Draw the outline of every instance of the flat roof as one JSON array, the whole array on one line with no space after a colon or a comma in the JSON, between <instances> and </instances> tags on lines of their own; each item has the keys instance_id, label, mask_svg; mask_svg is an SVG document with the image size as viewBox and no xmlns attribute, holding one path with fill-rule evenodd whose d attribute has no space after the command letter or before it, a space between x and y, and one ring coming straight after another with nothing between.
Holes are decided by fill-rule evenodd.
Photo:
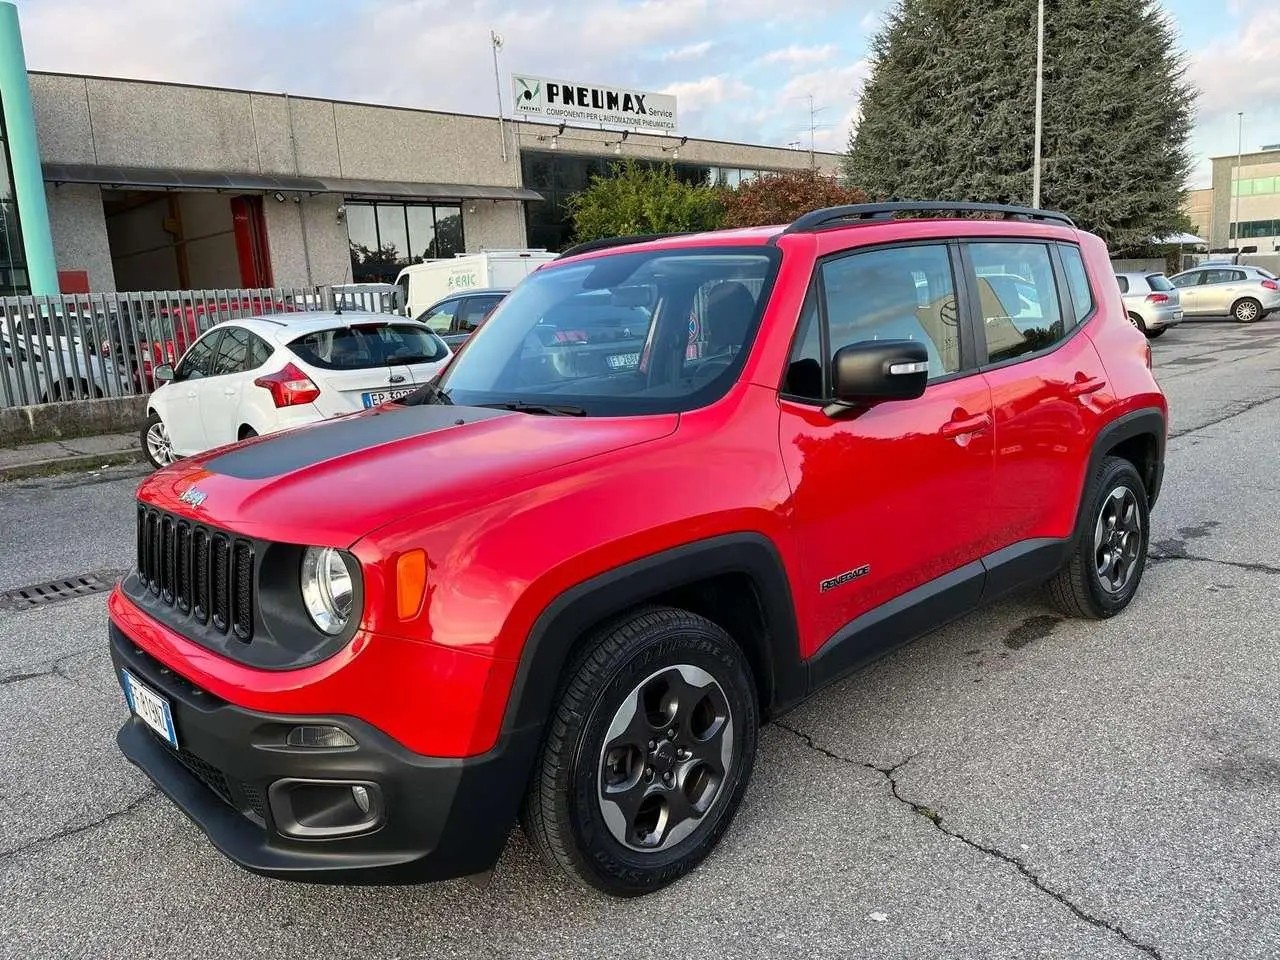
<instances>
[{"instance_id":1,"label":"flat roof","mask_svg":"<svg viewBox=\"0 0 1280 960\"><path fill-rule=\"evenodd\" d=\"M331 98L292 93L288 91L266 91L247 88L133 78L34 70L29 70L28 75L45 76L122 83L129 83L260 96L287 97L291 99L366 108L385 109L467 119L498 120L497 114L462 112L365 101ZM784 145L753 143L688 136L689 142L781 151L792 153L808 153L807 150L794 149ZM559 122L542 122L523 118L503 117L504 122L535 127L559 127ZM669 139L678 139L686 135L657 131L633 130L631 136L647 136ZM827 158L840 158L844 153L815 150L813 154ZM565 129L601 132L599 127L570 125Z\"/></svg>"}]
</instances>

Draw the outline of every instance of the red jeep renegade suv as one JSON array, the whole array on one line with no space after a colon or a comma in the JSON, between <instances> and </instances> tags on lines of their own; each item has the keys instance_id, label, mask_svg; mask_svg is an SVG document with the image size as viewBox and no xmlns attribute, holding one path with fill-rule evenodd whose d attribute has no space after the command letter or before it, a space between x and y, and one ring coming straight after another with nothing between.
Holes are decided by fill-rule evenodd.
<instances>
[{"instance_id":1,"label":"red jeep renegade suv","mask_svg":"<svg viewBox=\"0 0 1280 960\"><path fill-rule=\"evenodd\" d=\"M658 889L698 865L728 828L752 772L760 723L890 649L1013 590L1045 583L1066 612L1096 619L1121 612L1140 585L1163 466L1168 406L1151 372L1147 340L1128 322L1103 242L1056 213L1013 207L931 203L866 205L814 211L786 227L622 240L579 246L521 283L439 377L400 403L183 460L142 483L137 510L137 566L110 598L110 649L132 714L117 737L121 749L239 865L268 876L327 882L411 882L480 873L494 865L517 818L550 864L613 895Z\"/></svg>"}]
</instances>

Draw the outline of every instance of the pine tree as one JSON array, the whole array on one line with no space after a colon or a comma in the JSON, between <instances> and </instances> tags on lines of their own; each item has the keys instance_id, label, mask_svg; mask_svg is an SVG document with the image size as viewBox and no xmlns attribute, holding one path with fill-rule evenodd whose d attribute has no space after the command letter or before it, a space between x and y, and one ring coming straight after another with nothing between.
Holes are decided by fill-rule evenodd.
<instances>
[{"instance_id":1,"label":"pine tree","mask_svg":"<svg viewBox=\"0 0 1280 960\"><path fill-rule=\"evenodd\" d=\"M991 4L985 0L899 0L871 44L873 72L861 100L861 118L845 161L846 177L876 199L948 200L1029 204L1032 198L1036 45L1036 0ZM1116 253L1140 251L1155 236L1171 232L1180 223L1182 192L1192 167L1188 147L1196 93L1185 79L1185 59L1177 46L1176 28L1156 0L1046 0L1041 205L1068 213L1079 225L1102 236Z\"/></svg>"}]
</instances>

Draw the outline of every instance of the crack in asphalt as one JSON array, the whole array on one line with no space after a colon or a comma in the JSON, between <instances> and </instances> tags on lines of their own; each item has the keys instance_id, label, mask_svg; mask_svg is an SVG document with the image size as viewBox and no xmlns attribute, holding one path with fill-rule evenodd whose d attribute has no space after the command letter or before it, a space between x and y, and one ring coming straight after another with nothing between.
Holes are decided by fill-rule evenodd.
<instances>
[{"instance_id":1,"label":"crack in asphalt","mask_svg":"<svg viewBox=\"0 0 1280 960\"><path fill-rule=\"evenodd\" d=\"M11 858L43 845L71 837L122 818L132 813L146 802L159 794L158 788L152 787L136 797L125 806L108 812L98 819L85 823L69 826L48 835L32 839L16 847L0 851L0 860Z\"/></svg>"},{"instance_id":2,"label":"crack in asphalt","mask_svg":"<svg viewBox=\"0 0 1280 960\"><path fill-rule=\"evenodd\" d=\"M1035 888L1068 909L1081 920L1099 929L1109 932L1142 953L1157 960L1164 960L1157 947L1137 939L1118 924L1090 914L1059 891L1051 887L1021 859L999 849L966 836L944 822L939 812L902 794L895 774L919 754L913 754L890 766L882 766L869 762L856 760L836 753L816 743L812 736L775 719L773 724L793 735L809 748L823 756L847 765L877 771L887 781L893 798L930 823L945 836L958 841L983 854L1012 866Z\"/></svg>"},{"instance_id":3,"label":"crack in asphalt","mask_svg":"<svg viewBox=\"0 0 1280 960\"><path fill-rule=\"evenodd\" d=\"M1244 402L1236 405L1232 411L1193 427L1176 431L1171 431L1168 436L1169 440L1177 439L1220 424L1226 421L1242 415L1260 406L1280 400L1280 394L1257 400Z\"/></svg>"},{"instance_id":4,"label":"crack in asphalt","mask_svg":"<svg viewBox=\"0 0 1280 960\"><path fill-rule=\"evenodd\" d=\"M1148 553L1148 563L1155 564L1172 561L1183 561L1205 563L1231 567L1251 572L1258 572L1273 575L1280 575L1280 566L1257 562L1234 561L1194 555L1179 551L1172 552Z\"/></svg>"},{"instance_id":5,"label":"crack in asphalt","mask_svg":"<svg viewBox=\"0 0 1280 960\"><path fill-rule=\"evenodd\" d=\"M86 648L67 653L56 660L45 670L18 672L0 676L0 687L47 677L56 677L78 685L83 686L77 679L66 672L66 664L72 660L92 652L90 648Z\"/></svg>"}]
</instances>

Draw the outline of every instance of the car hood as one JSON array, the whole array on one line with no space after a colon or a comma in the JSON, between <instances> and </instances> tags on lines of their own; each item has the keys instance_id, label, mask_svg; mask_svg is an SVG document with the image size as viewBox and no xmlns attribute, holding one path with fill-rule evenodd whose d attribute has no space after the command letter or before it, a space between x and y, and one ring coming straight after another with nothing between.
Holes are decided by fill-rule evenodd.
<instances>
[{"instance_id":1,"label":"car hood","mask_svg":"<svg viewBox=\"0 0 1280 960\"><path fill-rule=\"evenodd\" d=\"M677 414L631 418L556 417L481 408L426 404L413 406L390 405L274 435L263 436L179 462L149 477L139 488L139 497L158 507L257 539L346 547L386 523L422 509L453 503L464 511L496 485L671 434L678 422Z\"/></svg>"}]
</instances>

